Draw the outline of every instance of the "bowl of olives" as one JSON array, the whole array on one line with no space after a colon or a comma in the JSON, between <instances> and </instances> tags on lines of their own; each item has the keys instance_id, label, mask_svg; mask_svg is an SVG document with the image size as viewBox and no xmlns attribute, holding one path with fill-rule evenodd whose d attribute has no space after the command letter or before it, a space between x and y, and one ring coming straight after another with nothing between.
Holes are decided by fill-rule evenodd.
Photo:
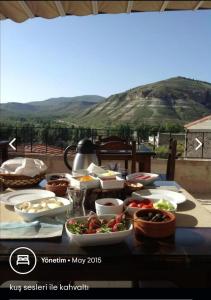
<instances>
[{"instance_id":1,"label":"bowl of olives","mask_svg":"<svg viewBox=\"0 0 211 300\"><path fill-rule=\"evenodd\" d=\"M166 211L158 209L150 208L145 208L147 209L140 210L134 213L134 227L136 236L145 236L153 238L163 238L168 237L174 234L175 232L176 222L176 218L174 214L168 211Z\"/></svg>"}]
</instances>

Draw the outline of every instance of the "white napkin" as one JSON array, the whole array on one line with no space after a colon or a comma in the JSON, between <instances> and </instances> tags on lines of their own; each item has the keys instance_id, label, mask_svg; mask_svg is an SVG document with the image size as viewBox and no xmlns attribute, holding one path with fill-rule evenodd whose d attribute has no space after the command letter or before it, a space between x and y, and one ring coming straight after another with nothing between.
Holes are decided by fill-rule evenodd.
<instances>
[{"instance_id":1,"label":"white napkin","mask_svg":"<svg viewBox=\"0 0 211 300\"><path fill-rule=\"evenodd\" d=\"M24 222L4 223L0 223L0 240L3 239L32 239L49 238L54 237L61 236L63 231L63 224L59 224L45 223L39 221L35 221L33 222Z\"/></svg>"},{"instance_id":2,"label":"white napkin","mask_svg":"<svg viewBox=\"0 0 211 300\"><path fill-rule=\"evenodd\" d=\"M27 158L23 158L19 157L21 158L12 159L8 160L2 164L1 168L0 169L0 173L9 174L23 175L33 177L42 173L46 171L47 167L44 162L38 159Z\"/></svg>"},{"instance_id":3,"label":"white napkin","mask_svg":"<svg viewBox=\"0 0 211 300\"><path fill-rule=\"evenodd\" d=\"M99 175L103 173L105 173L105 169L102 168L98 166L93 163L91 163L88 167L87 169L89 173L93 173L97 175Z\"/></svg>"}]
</instances>

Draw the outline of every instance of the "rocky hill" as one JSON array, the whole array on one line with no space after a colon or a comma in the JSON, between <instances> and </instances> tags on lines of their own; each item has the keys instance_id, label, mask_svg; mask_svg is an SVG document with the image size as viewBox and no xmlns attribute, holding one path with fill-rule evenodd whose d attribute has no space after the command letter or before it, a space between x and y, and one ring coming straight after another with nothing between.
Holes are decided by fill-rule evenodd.
<instances>
[{"instance_id":1,"label":"rocky hill","mask_svg":"<svg viewBox=\"0 0 211 300\"><path fill-rule=\"evenodd\" d=\"M112 95L106 99L100 96L94 95L89 95L74 97L67 97L53 98L43 101L24 103L11 102L0 105L1 121L7 121L9 117L15 120L22 117L27 118L50 118L53 120L65 121L66 124L74 124L82 126L103 127L112 127L121 124L128 124L137 126L144 123L153 124L176 123L183 124L202 117L211 113L211 83L180 77L177 77L137 87L121 93Z\"/></svg>"},{"instance_id":2,"label":"rocky hill","mask_svg":"<svg viewBox=\"0 0 211 300\"><path fill-rule=\"evenodd\" d=\"M211 83L180 77L176 77L165 80L137 87L122 93L112 95L104 101L97 104L79 115L79 119L83 120L83 124L94 126L103 126L114 125L122 123L134 124L137 125L142 122L153 124L168 122L184 124L185 123L202 117L211 113Z\"/></svg>"}]
</instances>

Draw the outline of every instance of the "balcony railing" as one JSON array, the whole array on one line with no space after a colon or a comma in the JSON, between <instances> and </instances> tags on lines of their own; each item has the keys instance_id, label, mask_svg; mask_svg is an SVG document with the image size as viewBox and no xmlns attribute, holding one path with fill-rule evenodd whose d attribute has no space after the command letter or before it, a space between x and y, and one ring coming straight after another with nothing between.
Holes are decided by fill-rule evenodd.
<instances>
[{"instance_id":1,"label":"balcony railing","mask_svg":"<svg viewBox=\"0 0 211 300\"><path fill-rule=\"evenodd\" d=\"M84 138L90 138L94 142L102 138L109 136L118 136L129 141L136 140L138 147L141 143L145 143L149 147L158 152L160 157L166 157L169 141L172 136L178 140L178 145L181 145L182 153L185 143L185 137L184 133L176 134L168 132L151 135L147 135L146 133L142 134L134 130L129 129L125 130L119 129L103 129L83 128L41 127L22 127L4 126L0 128L0 140L8 140L10 141L15 138L14 145L18 153L43 153L62 154L64 150L67 146L72 144L76 145L78 141ZM13 151L10 147L9 151Z\"/></svg>"}]
</instances>

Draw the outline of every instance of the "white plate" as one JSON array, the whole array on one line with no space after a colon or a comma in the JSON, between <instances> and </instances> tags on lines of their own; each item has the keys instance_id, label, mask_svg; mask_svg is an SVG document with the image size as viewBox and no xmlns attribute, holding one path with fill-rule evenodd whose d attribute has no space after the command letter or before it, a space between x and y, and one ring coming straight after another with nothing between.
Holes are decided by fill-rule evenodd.
<instances>
[{"instance_id":1,"label":"white plate","mask_svg":"<svg viewBox=\"0 0 211 300\"><path fill-rule=\"evenodd\" d=\"M133 173L127 176L126 179L129 181L137 182L142 184L144 185L148 185L154 182L159 176L158 174L150 173L139 172L137 173ZM150 176L150 177L146 179L143 179L135 178L139 176Z\"/></svg>"},{"instance_id":2,"label":"white plate","mask_svg":"<svg viewBox=\"0 0 211 300\"><path fill-rule=\"evenodd\" d=\"M90 246L105 245L119 243L121 242L132 233L133 227L131 223L129 227L127 230L126 230L115 232L104 233L90 234L74 234L70 232L67 228L67 223L65 223L65 226L66 232L71 242L78 244L80 246ZM113 214L105 214L107 215L102 215L99 217L109 220L115 217L115 215ZM75 220L85 221L88 217L76 217Z\"/></svg>"},{"instance_id":3,"label":"white plate","mask_svg":"<svg viewBox=\"0 0 211 300\"><path fill-rule=\"evenodd\" d=\"M21 203L25 201L30 201L38 199L41 199L49 197L55 197L55 193L49 191L37 189L24 189L26 190L21 190L7 193L2 195L0 195L0 201L7 205L9 205L13 206L17 204Z\"/></svg>"},{"instance_id":4,"label":"white plate","mask_svg":"<svg viewBox=\"0 0 211 300\"><path fill-rule=\"evenodd\" d=\"M182 203L186 201L186 197L181 193L179 193L167 190L155 189L145 189L147 190L143 190L135 192L132 193L132 196L137 197L139 196L144 197L148 197L153 196L154 199L160 199L164 198L167 200L172 201L177 204L178 204Z\"/></svg>"},{"instance_id":5,"label":"white plate","mask_svg":"<svg viewBox=\"0 0 211 300\"><path fill-rule=\"evenodd\" d=\"M55 199L60 200L63 204L63 206L55 208L45 210L45 211L38 212L32 213L26 212L22 212L19 207L19 205L20 203L14 206L15 212L21 216L24 220L29 221L36 219L42 216L49 216L58 215L68 210L72 211L72 204L68 199L59 197L55 197ZM31 201L32 203L36 204L42 201L42 199L39 199ZM69 205L69 209L68 207Z\"/></svg>"}]
</instances>

